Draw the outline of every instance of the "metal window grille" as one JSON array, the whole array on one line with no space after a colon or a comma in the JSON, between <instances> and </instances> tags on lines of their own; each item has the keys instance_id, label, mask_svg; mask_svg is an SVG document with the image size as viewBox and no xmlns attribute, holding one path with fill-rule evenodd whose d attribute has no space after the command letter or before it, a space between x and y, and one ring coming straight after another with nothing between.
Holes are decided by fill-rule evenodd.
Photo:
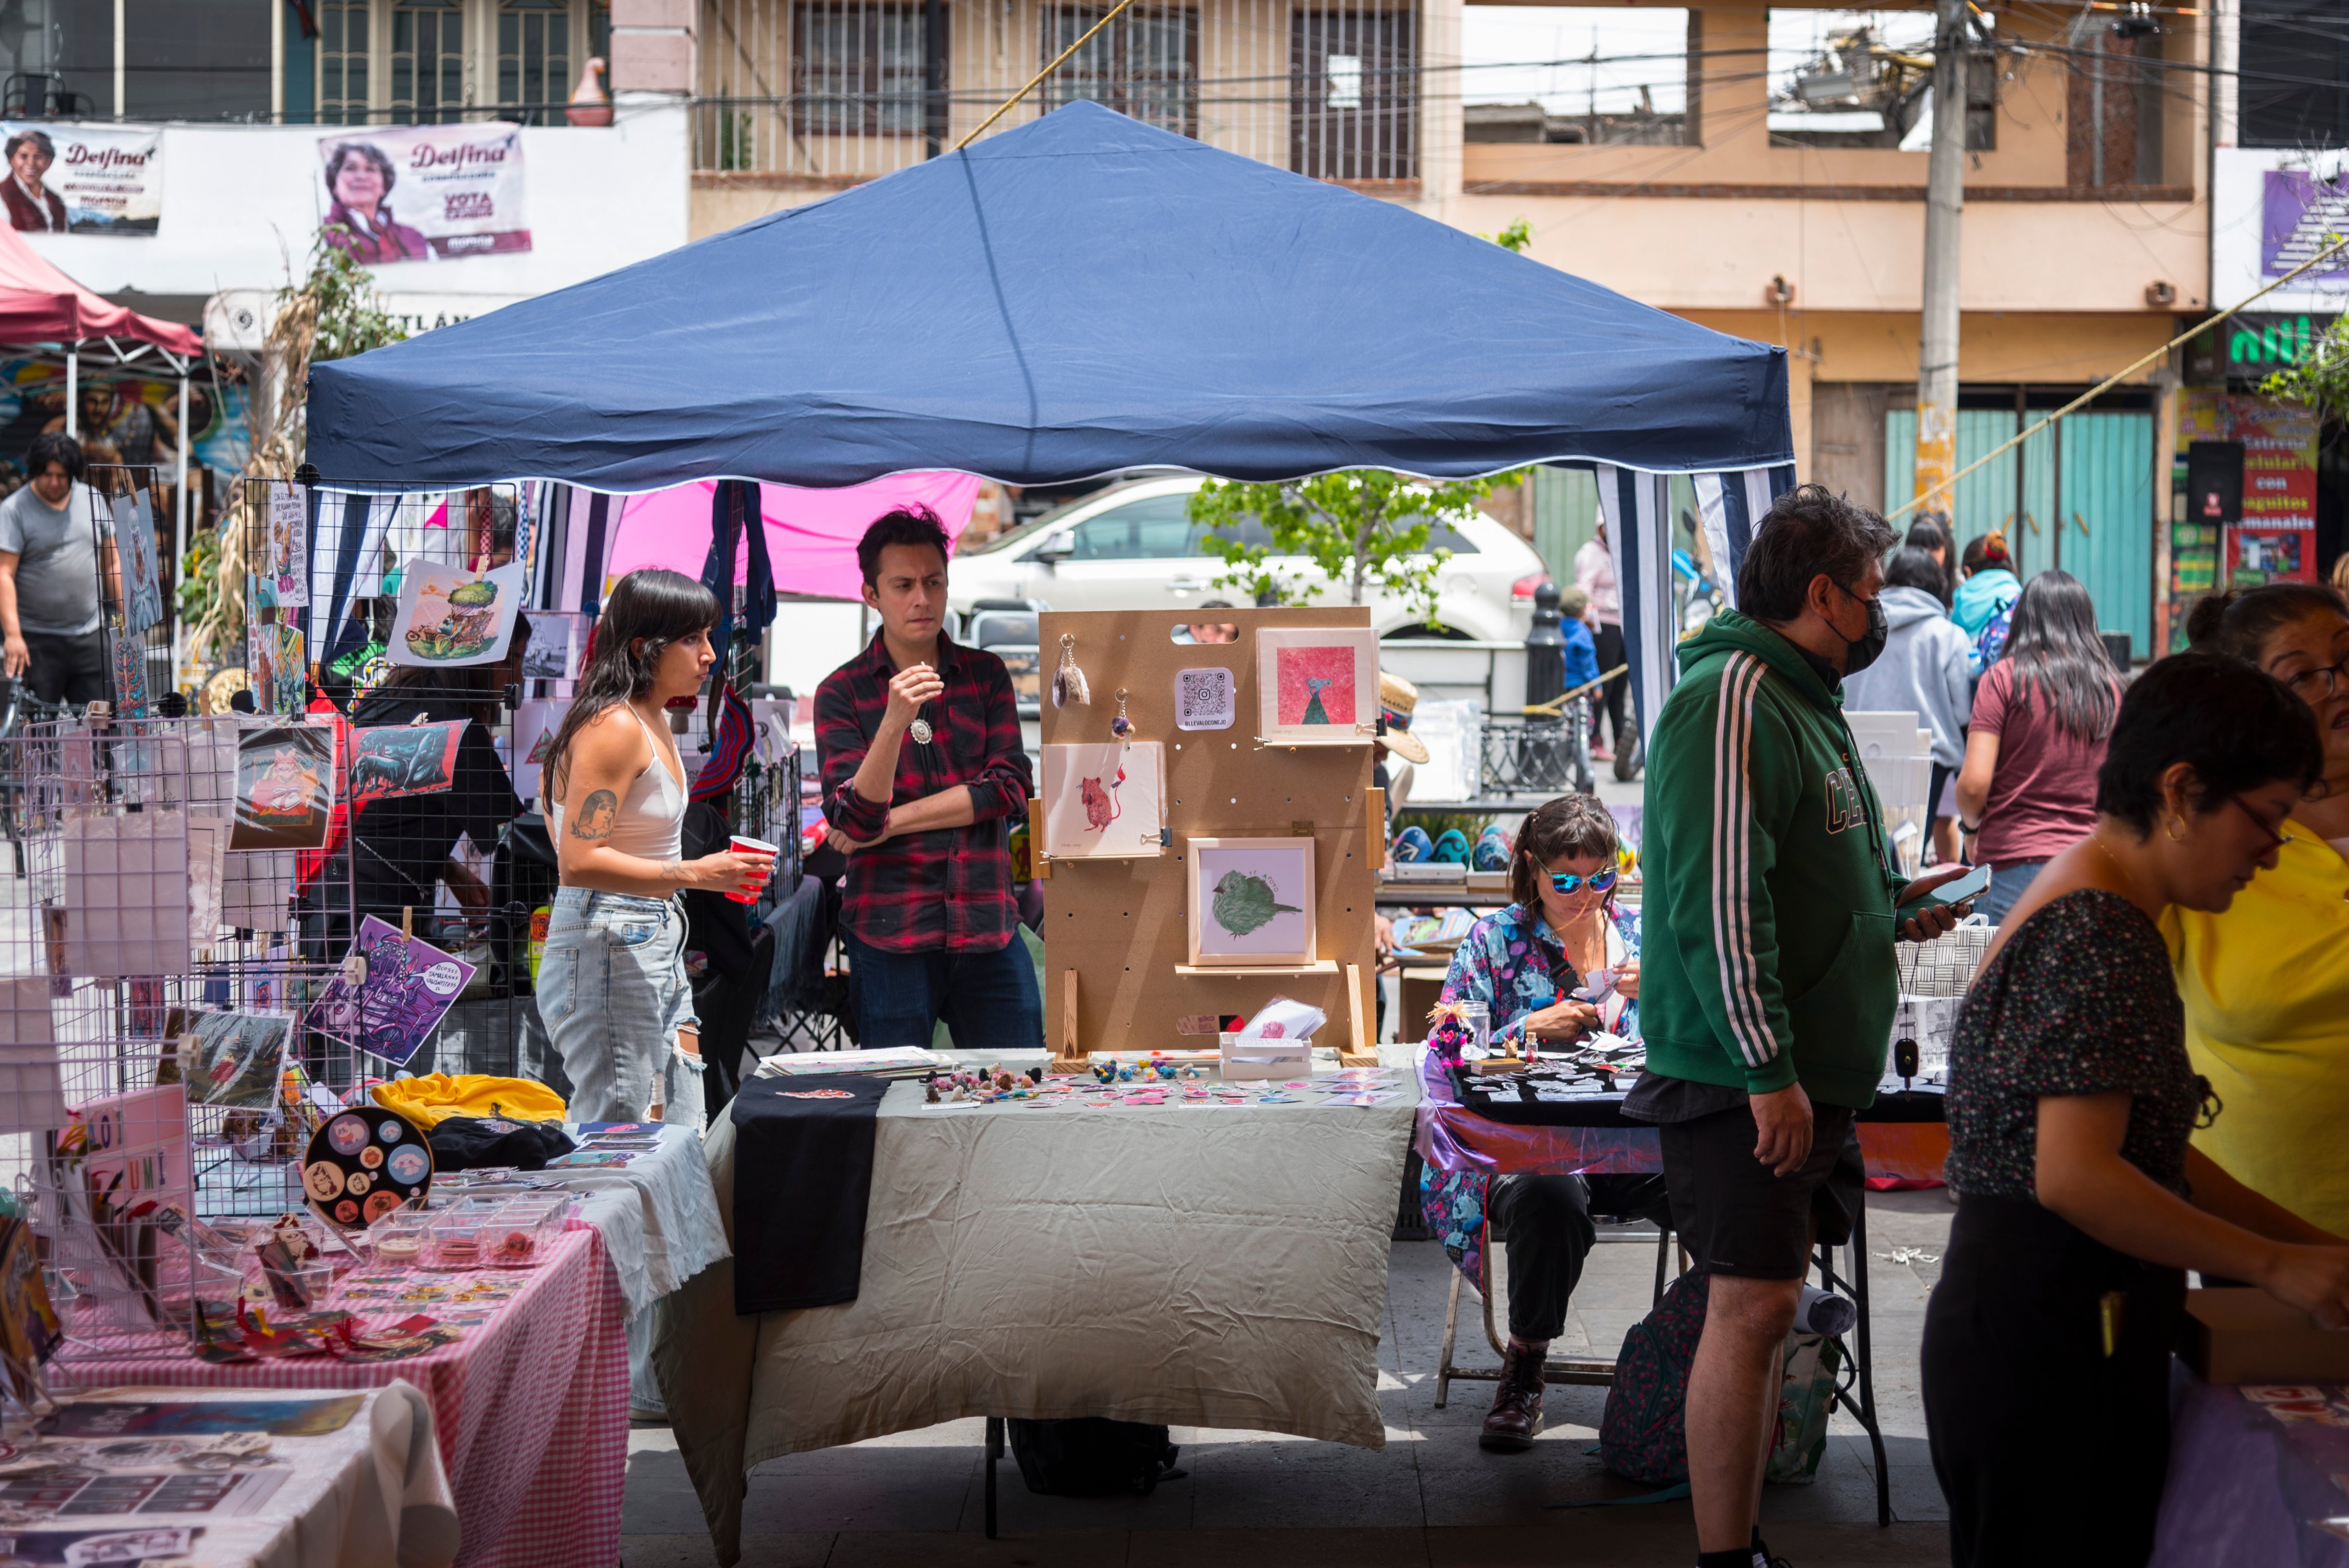
<instances>
[{"instance_id":1,"label":"metal window grille","mask_svg":"<svg viewBox=\"0 0 2349 1568\"><path fill-rule=\"evenodd\" d=\"M1416 14L1411 10L1296 10L1290 16L1290 169L1316 178L1357 181L1412 179L1417 177L1418 64Z\"/></svg>"},{"instance_id":2,"label":"metal window grille","mask_svg":"<svg viewBox=\"0 0 2349 1568\"><path fill-rule=\"evenodd\" d=\"M800 135L919 135L924 129L924 28L921 9L913 5L846 3L842 0L811 0L792 7L792 129Z\"/></svg>"},{"instance_id":3,"label":"metal window grille","mask_svg":"<svg viewBox=\"0 0 2349 1568\"><path fill-rule=\"evenodd\" d=\"M393 9L390 69L391 119L396 123L420 124L455 121L460 117L464 103L463 69L463 11L454 0L404 0Z\"/></svg>"},{"instance_id":4,"label":"metal window grille","mask_svg":"<svg viewBox=\"0 0 2349 1568\"><path fill-rule=\"evenodd\" d=\"M369 119L370 0L320 0L316 16L319 33L316 47L318 121L326 124L365 124Z\"/></svg>"},{"instance_id":5,"label":"metal window grille","mask_svg":"<svg viewBox=\"0 0 2349 1568\"><path fill-rule=\"evenodd\" d=\"M1046 83L1042 91L1049 107L1088 99L1181 135L1197 135L1199 16L1196 8L1129 10L1083 45ZM1047 8L1040 64L1050 62L1100 22L1107 7L1057 5Z\"/></svg>"},{"instance_id":6,"label":"metal window grille","mask_svg":"<svg viewBox=\"0 0 2349 1568\"><path fill-rule=\"evenodd\" d=\"M503 0L498 14L497 100L501 114L528 125L561 124L562 105L568 100L574 68L570 0Z\"/></svg>"},{"instance_id":7,"label":"metal window grille","mask_svg":"<svg viewBox=\"0 0 2349 1568\"><path fill-rule=\"evenodd\" d=\"M1199 0L1195 5L1161 5L1121 16L1044 85L993 121L988 135L1012 130L1075 98L1088 98L1229 151L1331 179L1394 180L1417 176L1420 26L1411 5L1340 5L1294 15L1291 0ZM918 5L846 0L699 0L694 168L702 172L786 175L821 187L847 184L908 166L923 158L923 22ZM968 132L1105 12L1105 0L1062 5L952 0L944 145ZM1324 53L1317 63L1292 60L1292 45L1301 29ZM1352 58L1360 72L1340 63L1340 106L1330 106L1330 54Z\"/></svg>"}]
</instances>

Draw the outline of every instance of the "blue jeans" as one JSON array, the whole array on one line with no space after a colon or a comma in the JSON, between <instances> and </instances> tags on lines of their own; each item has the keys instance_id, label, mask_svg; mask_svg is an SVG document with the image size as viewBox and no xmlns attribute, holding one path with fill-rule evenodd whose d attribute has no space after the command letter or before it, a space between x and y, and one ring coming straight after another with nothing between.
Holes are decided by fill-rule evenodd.
<instances>
[{"instance_id":1,"label":"blue jeans","mask_svg":"<svg viewBox=\"0 0 2349 1568\"><path fill-rule=\"evenodd\" d=\"M1043 1013L1029 948L1015 935L1003 948L991 951L923 951L898 953L873 947L844 931L841 939L850 961L850 990L859 1044L866 1048L930 1045L936 1022L943 1019L951 1030L954 1048L988 1051L1030 1051L1043 1048Z\"/></svg>"},{"instance_id":2,"label":"blue jeans","mask_svg":"<svg viewBox=\"0 0 2349 1568\"><path fill-rule=\"evenodd\" d=\"M1990 885L1973 902L1974 912L1984 915L1993 926L2002 925L2008 913L2027 890L2047 861L2043 858L1993 867Z\"/></svg>"},{"instance_id":3,"label":"blue jeans","mask_svg":"<svg viewBox=\"0 0 2349 1568\"><path fill-rule=\"evenodd\" d=\"M555 896L535 989L541 1018L572 1085L567 1118L574 1121L633 1121L646 1118L658 1082L665 1121L702 1127L701 1062L684 1056L676 1047L679 1029L698 1023L683 961L686 919L678 902L563 887Z\"/></svg>"}]
</instances>

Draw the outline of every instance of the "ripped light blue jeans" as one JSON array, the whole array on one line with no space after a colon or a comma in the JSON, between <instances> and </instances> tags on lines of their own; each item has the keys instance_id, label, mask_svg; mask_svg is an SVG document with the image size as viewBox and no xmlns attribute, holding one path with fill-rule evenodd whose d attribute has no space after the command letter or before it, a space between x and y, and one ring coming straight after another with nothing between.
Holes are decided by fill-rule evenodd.
<instances>
[{"instance_id":1,"label":"ripped light blue jeans","mask_svg":"<svg viewBox=\"0 0 2349 1568\"><path fill-rule=\"evenodd\" d=\"M574 1087L567 1116L573 1122L623 1122L647 1119L659 1085L664 1121L701 1128L703 1117L702 1063L677 1050L678 1031L698 1023L684 964L685 917L678 902L566 887L556 892L536 982L539 1012Z\"/></svg>"}]
</instances>

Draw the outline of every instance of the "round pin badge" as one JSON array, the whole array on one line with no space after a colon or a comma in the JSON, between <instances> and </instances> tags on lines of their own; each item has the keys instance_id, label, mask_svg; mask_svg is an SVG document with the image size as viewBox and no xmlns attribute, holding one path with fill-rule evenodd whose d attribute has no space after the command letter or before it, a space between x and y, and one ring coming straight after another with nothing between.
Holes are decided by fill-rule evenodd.
<instances>
[{"instance_id":1,"label":"round pin badge","mask_svg":"<svg viewBox=\"0 0 2349 1568\"><path fill-rule=\"evenodd\" d=\"M302 1168L305 1194L319 1217L346 1229L369 1226L429 1189L433 1166L429 1147L421 1130L401 1116L376 1109L336 1115L312 1135Z\"/></svg>"}]
</instances>

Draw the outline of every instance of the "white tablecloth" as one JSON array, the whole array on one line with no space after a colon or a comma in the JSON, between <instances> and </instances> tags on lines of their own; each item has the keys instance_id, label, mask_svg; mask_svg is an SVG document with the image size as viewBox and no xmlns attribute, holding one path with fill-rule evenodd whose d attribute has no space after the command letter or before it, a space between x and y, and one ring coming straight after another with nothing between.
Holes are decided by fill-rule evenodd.
<instances>
[{"instance_id":1,"label":"white tablecloth","mask_svg":"<svg viewBox=\"0 0 2349 1568\"><path fill-rule=\"evenodd\" d=\"M621 1284L627 1316L633 1320L649 1304L730 1253L727 1236L698 1137L687 1127L661 1125L661 1145L623 1168L555 1170L566 1186L584 1195L575 1220L597 1230Z\"/></svg>"},{"instance_id":2,"label":"white tablecloth","mask_svg":"<svg viewBox=\"0 0 2349 1568\"><path fill-rule=\"evenodd\" d=\"M655 1359L676 1436L709 1518L721 1563L736 1561L744 1472L768 1459L978 1415L1055 1418L1087 1417L1281 1432L1372 1448L1382 1446L1375 1358L1397 1195L1416 1101L1408 1091L1381 1106L1158 1106L1079 1112L1009 1107L943 1112L924 1107L919 1085L895 1085L880 1108L858 1300L836 1306L737 1318L730 1260L701 1272L657 1307ZM734 1127L722 1117L705 1140L721 1213L733 1215Z\"/></svg>"},{"instance_id":3,"label":"white tablecloth","mask_svg":"<svg viewBox=\"0 0 2349 1568\"><path fill-rule=\"evenodd\" d=\"M8 1527L8 1532L35 1535L197 1531L188 1560L201 1568L251 1563L262 1568L445 1568L458 1552L459 1532L455 1505L435 1438L429 1405L417 1389L402 1381L357 1396L365 1402L345 1427L316 1437L274 1437L268 1457L289 1472L255 1511L230 1518L211 1511L70 1515ZM338 1397L330 1393L221 1391L151 1387L95 1390L83 1399L241 1404L258 1399L295 1402ZM149 1538L150 1554L169 1557L160 1536Z\"/></svg>"}]
</instances>

